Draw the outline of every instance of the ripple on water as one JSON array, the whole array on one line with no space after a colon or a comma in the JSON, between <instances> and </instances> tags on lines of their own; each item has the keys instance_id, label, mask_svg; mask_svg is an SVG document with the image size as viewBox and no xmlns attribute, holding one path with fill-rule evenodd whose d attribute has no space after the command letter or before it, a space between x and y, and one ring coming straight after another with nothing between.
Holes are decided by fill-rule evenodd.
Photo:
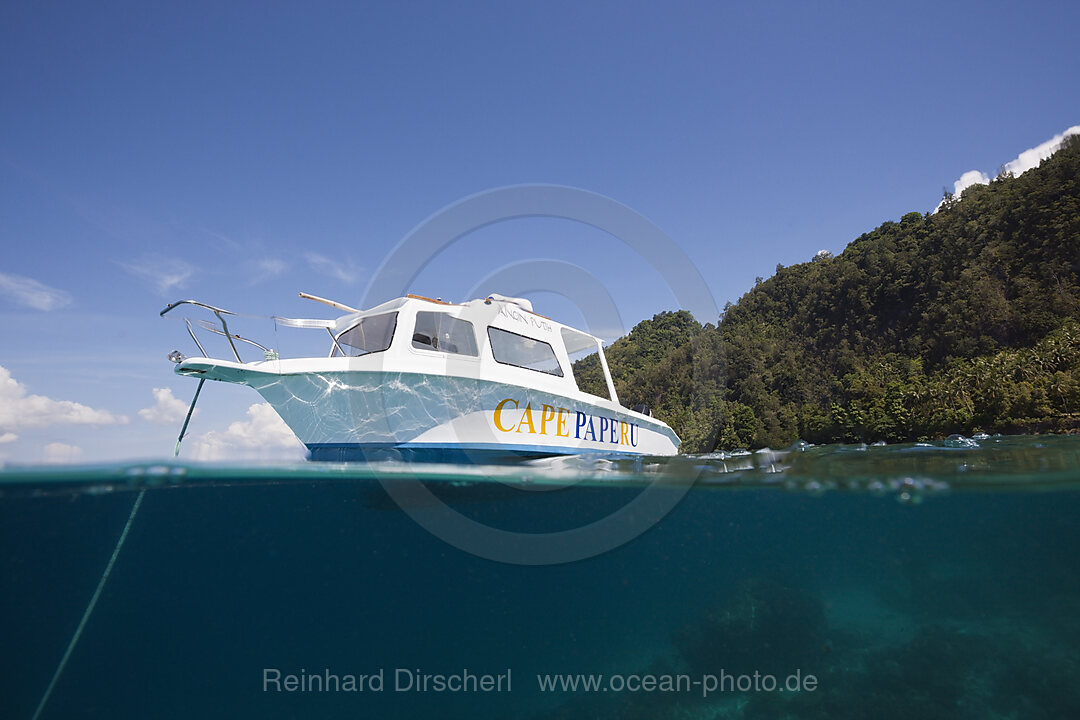
<instances>
[{"instance_id":1,"label":"ripple on water","mask_svg":"<svg viewBox=\"0 0 1080 720\"><path fill-rule=\"evenodd\" d=\"M373 463L302 463L290 465L210 464L171 461L85 466L0 466L0 494L99 493L125 489L232 484L272 484L300 482L367 482L385 479L415 478L428 483L501 483L507 485L548 485L643 486L655 483L709 489L761 487L818 495L832 491L894 496L902 503L916 504L929 496L949 491L1080 489L1080 436L978 436L974 438L954 435L936 443L823 445L818 447L801 441L785 449L740 450L703 455L650 458L620 456L567 456L501 465L461 465L411 464L389 461Z\"/></svg>"}]
</instances>

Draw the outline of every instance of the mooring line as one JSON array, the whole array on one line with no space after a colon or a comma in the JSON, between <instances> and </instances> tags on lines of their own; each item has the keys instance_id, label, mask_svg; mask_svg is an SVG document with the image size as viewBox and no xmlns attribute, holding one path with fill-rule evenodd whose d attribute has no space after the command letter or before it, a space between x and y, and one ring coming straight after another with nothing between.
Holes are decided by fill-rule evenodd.
<instances>
[{"instance_id":1,"label":"mooring line","mask_svg":"<svg viewBox=\"0 0 1080 720\"><path fill-rule=\"evenodd\" d=\"M93 611L107 581L141 504L146 491L145 488L139 491L122 532L95 590L44 694L41 699L31 720L38 720L64 670L67 663Z\"/></svg>"}]
</instances>

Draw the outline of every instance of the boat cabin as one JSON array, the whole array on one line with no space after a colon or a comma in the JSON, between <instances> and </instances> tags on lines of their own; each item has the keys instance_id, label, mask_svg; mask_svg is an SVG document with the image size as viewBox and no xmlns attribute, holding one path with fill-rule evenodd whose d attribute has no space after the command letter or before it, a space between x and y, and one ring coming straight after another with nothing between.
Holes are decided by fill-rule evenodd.
<instances>
[{"instance_id":1,"label":"boat cabin","mask_svg":"<svg viewBox=\"0 0 1080 720\"><path fill-rule=\"evenodd\" d=\"M606 384L607 396L589 395L618 405L617 394L609 372L600 339L535 313L529 300L495 295L459 304L409 294L367 310L342 316L327 327L333 339L329 358L363 358L363 367L374 363L404 371L472 376L525 386L571 396L586 391L577 385L572 368L573 362L594 352L598 353Z\"/></svg>"}]
</instances>

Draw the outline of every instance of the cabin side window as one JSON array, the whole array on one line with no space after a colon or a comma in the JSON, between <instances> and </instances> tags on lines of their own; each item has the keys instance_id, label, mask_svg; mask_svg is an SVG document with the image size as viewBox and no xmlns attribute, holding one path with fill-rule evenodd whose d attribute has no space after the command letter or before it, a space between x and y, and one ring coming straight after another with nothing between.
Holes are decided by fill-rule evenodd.
<instances>
[{"instance_id":1,"label":"cabin side window","mask_svg":"<svg viewBox=\"0 0 1080 720\"><path fill-rule=\"evenodd\" d=\"M562 377L563 371L550 344L543 341L530 338L494 327L488 327L488 334L494 358L497 362Z\"/></svg>"},{"instance_id":2,"label":"cabin side window","mask_svg":"<svg viewBox=\"0 0 1080 720\"><path fill-rule=\"evenodd\" d=\"M337 343L334 349L333 355L340 355L339 348L349 356L358 356L387 350L391 343L397 323L397 312L391 312L362 318L359 323L337 336Z\"/></svg>"},{"instance_id":3,"label":"cabin side window","mask_svg":"<svg viewBox=\"0 0 1080 720\"><path fill-rule=\"evenodd\" d=\"M479 353L474 330L472 323L445 313L425 311L421 311L416 313L416 322L412 339L412 347L423 350L436 351L447 353L478 357Z\"/></svg>"},{"instance_id":4,"label":"cabin side window","mask_svg":"<svg viewBox=\"0 0 1080 720\"><path fill-rule=\"evenodd\" d=\"M603 366L600 360L600 347L595 337L568 328L562 328L561 332L566 350L571 364L571 375L580 391L605 399L611 399Z\"/></svg>"}]
</instances>

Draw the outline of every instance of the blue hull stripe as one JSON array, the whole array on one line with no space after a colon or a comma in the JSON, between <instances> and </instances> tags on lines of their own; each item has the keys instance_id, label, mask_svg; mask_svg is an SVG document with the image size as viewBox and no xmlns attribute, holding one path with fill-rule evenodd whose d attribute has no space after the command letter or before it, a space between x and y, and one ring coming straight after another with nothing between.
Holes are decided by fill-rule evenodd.
<instances>
[{"instance_id":1,"label":"blue hull stripe","mask_svg":"<svg viewBox=\"0 0 1080 720\"><path fill-rule=\"evenodd\" d=\"M413 462L482 463L515 462L523 459L582 454L621 455L639 455L639 453L620 453L616 451L589 448L573 449L560 448L546 445L472 444L456 444L452 445L416 443L401 444L357 443L314 443L307 446L310 452L311 460L335 462L401 460Z\"/></svg>"}]
</instances>

